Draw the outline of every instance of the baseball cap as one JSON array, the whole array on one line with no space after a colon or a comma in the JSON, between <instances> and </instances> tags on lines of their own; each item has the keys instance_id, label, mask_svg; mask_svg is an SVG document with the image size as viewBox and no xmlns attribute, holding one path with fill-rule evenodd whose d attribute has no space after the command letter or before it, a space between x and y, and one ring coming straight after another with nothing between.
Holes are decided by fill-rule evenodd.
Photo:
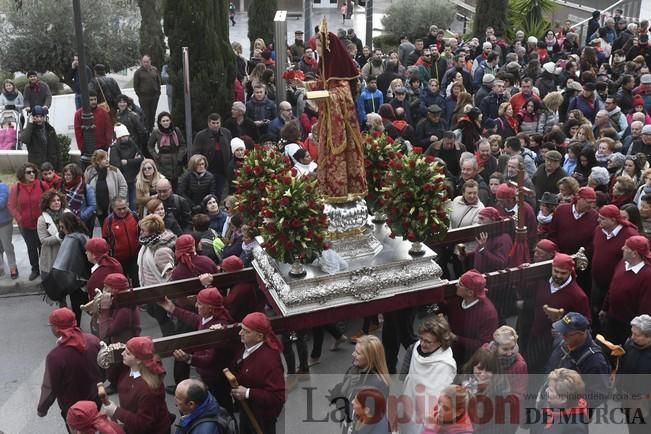
<instances>
[{"instance_id":1,"label":"baseball cap","mask_svg":"<svg viewBox=\"0 0 651 434\"><path fill-rule=\"evenodd\" d=\"M579 313L575 312L568 312L564 317L559 320L554 322L552 326L553 330L561 334L565 334L572 331L586 331L589 327L589 322L586 317Z\"/></svg>"}]
</instances>

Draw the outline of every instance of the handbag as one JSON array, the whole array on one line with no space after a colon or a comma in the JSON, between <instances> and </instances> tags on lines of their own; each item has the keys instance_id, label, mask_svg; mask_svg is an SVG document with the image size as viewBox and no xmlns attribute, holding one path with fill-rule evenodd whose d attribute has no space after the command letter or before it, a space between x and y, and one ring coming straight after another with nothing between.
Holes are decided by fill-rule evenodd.
<instances>
[{"instance_id":1,"label":"handbag","mask_svg":"<svg viewBox=\"0 0 651 434\"><path fill-rule=\"evenodd\" d=\"M108 103L105 95L101 86L99 78L97 78L96 81L103 98L103 102L98 104L98 108L99 107L103 110L108 113L112 110L111 109Z\"/></svg>"},{"instance_id":2,"label":"handbag","mask_svg":"<svg viewBox=\"0 0 651 434\"><path fill-rule=\"evenodd\" d=\"M66 283L71 283L70 274L73 274L60 270L52 269L43 280L41 284L45 293L49 299L56 301L63 301L70 291L65 288L67 288Z\"/></svg>"}]
</instances>

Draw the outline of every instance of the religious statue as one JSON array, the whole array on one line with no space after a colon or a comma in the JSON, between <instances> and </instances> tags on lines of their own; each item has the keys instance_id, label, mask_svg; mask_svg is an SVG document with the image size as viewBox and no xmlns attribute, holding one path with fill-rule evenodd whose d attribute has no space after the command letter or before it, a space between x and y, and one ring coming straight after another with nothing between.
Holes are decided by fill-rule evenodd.
<instances>
[{"instance_id":1,"label":"religious statue","mask_svg":"<svg viewBox=\"0 0 651 434\"><path fill-rule=\"evenodd\" d=\"M336 35L327 31L327 25L324 17L321 23L320 30L317 36L317 51L319 55L319 76L317 81L305 82L295 80L295 85L305 87L310 91L320 90L314 100L319 108L318 135L319 150L317 175L319 188L327 202L332 203L351 202L364 197L367 192L367 187L361 134L357 118L353 94L356 89L359 72L348 51Z\"/></svg>"}]
</instances>

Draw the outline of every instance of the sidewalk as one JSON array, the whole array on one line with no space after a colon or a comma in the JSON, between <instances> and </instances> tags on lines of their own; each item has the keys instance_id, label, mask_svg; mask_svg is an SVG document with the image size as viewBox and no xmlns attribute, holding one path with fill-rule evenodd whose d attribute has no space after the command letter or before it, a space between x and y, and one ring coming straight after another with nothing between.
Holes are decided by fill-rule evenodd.
<instances>
[{"instance_id":1,"label":"sidewalk","mask_svg":"<svg viewBox=\"0 0 651 434\"><path fill-rule=\"evenodd\" d=\"M5 274L0 279L0 297L8 295L23 295L35 292L40 291L40 278L30 282L28 279L31 269L25 243L17 228L14 228L13 242L19 274L19 278L15 280L11 279L6 261L6 256L3 255L4 268Z\"/></svg>"}]
</instances>

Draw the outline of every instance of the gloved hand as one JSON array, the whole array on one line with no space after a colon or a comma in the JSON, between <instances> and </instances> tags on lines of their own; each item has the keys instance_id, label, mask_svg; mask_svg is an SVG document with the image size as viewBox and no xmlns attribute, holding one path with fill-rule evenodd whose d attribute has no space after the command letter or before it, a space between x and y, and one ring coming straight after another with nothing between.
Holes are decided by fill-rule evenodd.
<instances>
[{"instance_id":1,"label":"gloved hand","mask_svg":"<svg viewBox=\"0 0 651 434\"><path fill-rule=\"evenodd\" d=\"M109 401L109 404L103 404L100 410L100 413L107 416L112 417L116 410L117 409L117 405L111 401Z\"/></svg>"}]
</instances>

